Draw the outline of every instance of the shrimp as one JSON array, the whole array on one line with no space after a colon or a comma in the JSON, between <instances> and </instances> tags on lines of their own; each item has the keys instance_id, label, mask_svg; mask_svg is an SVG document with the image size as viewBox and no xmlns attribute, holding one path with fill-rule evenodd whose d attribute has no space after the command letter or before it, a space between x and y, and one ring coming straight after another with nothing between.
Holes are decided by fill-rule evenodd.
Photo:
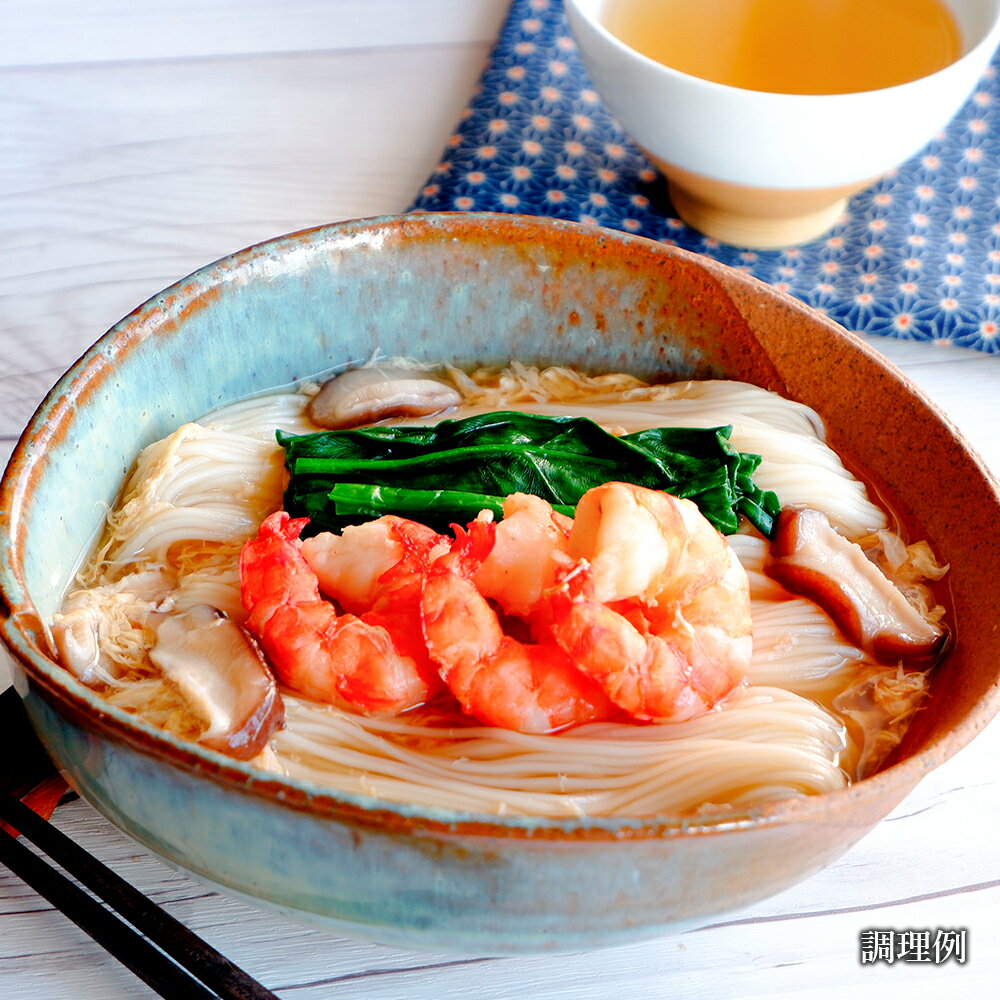
<instances>
[{"instance_id":1,"label":"shrimp","mask_svg":"<svg viewBox=\"0 0 1000 1000\"><path fill-rule=\"evenodd\" d=\"M545 733L589 721L608 718L615 709L594 681L576 669L566 654L554 642L522 643L505 633L493 608L471 578L493 546L496 527L490 520L474 520L465 533L459 529L453 549L433 562L425 575L420 603L424 638L431 657L438 664L442 677L465 711L486 724L529 733Z\"/></svg>"},{"instance_id":2,"label":"shrimp","mask_svg":"<svg viewBox=\"0 0 1000 1000\"><path fill-rule=\"evenodd\" d=\"M349 613L340 615L334 605L321 597L316 574L302 555L298 538L309 519L292 519L281 510L264 519L256 536L245 544L240 557L241 594L248 616L247 627L258 639L278 677L284 684L315 700L333 703L346 702L364 712L394 714L426 701L431 688L414 659L398 646L391 631L382 622L370 622Z\"/></svg>"},{"instance_id":3,"label":"shrimp","mask_svg":"<svg viewBox=\"0 0 1000 1000\"><path fill-rule=\"evenodd\" d=\"M393 515L387 515L360 525L346 527L340 535L325 531L302 542L301 553L316 574L320 590L344 609L355 614L365 623L384 628L391 634L397 651L411 658L428 688L428 698L443 690L444 685L423 641L419 609L420 592L426 570L432 560L450 549L450 539L422 524Z\"/></svg>"},{"instance_id":4,"label":"shrimp","mask_svg":"<svg viewBox=\"0 0 1000 1000\"><path fill-rule=\"evenodd\" d=\"M388 573L396 583L407 572L417 572L423 563L449 548L450 540L425 526L394 515L387 515L359 525L345 527L340 535L323 531L301 542L302 555L316 575L320 590L348 611L359 615L372 608L385 588Z\"/></svg>"},{"instance_id":5,"label":"shrimp","mask_svg":"<svg viewBox=\"0 0 1000 1000\"><path fill-rule=\"evenodd\" d=\"M694 503L662 492L622 483L608 483L587 492L578 504L568 547L576 562L552 594L552 638L578 668L596 681L614 703L637 720L684 721L710 710L745 679L752 650L749 585L746 572L722 535L704 518Z\"/></svg>"},{"instance_id":6,"label":"shrimp","mask_svg":"<svg viewBox=\"0 0 1000 1000\"><path fill-rule=\"evenodd\" d=\"M574 520L555 511L545 500L531 494L515 493L506 498L503 505L503 519L496 525L494 545L471 579L486 598L494 599L508 614L530 619L540 610L544 593L554 586L560 570L568 568L573 562L568 551L568 540Z\"/></svg>"}]
</instances>

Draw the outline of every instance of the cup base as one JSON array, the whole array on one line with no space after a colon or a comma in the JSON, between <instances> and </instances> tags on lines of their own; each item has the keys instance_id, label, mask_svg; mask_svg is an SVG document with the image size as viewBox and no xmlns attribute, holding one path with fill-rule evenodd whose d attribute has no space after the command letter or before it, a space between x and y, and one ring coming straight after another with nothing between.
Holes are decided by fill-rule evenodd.
<instances>
[{"instance_id":1,"label":"cup base","mask_svg":"<svg viewBox=\"0 0 1000 1000\"><path fill-rule=\"evenodd\" d=\"M705 235L736 246L762 250L784 248L808 242L819 237L833 226L846 208L847 198L843 196L824 206L798 215L783 217L763 216L719 206L700 199L674 184L668 184L672 202L681 220Z\"/></svg>"},{"instance_id":2,"label":"cup base","mask_svg":"<svg viewBox=\"0 0 1000 1000\"><path fill-rule=\"evenodd\" d=\"M673 206L682 220L705 235L736 246L752 249L776 249L793 246L818 238L835 224L845 209L848 198L872 182L872 178L834 187L797 189L767 188L722 181L697 174L646 153L666 177Z\"/></svg>"}]
</instances>

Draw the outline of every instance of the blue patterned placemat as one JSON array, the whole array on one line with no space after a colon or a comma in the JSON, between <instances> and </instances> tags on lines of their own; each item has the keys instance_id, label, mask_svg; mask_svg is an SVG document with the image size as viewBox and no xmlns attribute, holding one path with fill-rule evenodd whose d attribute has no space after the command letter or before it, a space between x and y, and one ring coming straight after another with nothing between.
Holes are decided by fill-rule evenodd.
<instances>
[{"instance_id":1,"label":"blue patterned placemat","mask_svg":"<svg viewBox=\"0 0 1000 1000\"><path fill-rule=\"evenodd\" d=\"M841 221L823 238L799 247L776 251L750 251L709 239L674 217L663 179L605 109L582 66L565 19L561 0L515 0L478 86L439 164L412 206L413 210L485 210L551 216L628 231L701 253L741 269L796 296L854 331L891 337L956 344L992 353L1000 353L1000 75L996 58L962 111L919 155L852 199Z\"/></svg>"}]
</instances>

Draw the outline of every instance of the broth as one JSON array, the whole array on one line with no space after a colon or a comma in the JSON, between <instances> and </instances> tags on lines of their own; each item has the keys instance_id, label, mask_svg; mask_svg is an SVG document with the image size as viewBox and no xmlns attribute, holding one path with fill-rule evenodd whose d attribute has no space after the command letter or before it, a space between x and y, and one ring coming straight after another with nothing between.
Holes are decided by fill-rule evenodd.
<instances>
[{"instance_id":1,"label":"broth","mask_svg":"<svg viewBox=\"0 0 1000 1000\"><path fill-rule=\"evenodd\" d=\"M898 85L933 73L955 61L961 55L962 39L953 14L943 0L616 0L605 5L603 21L608 30L635 50L674 69L710 81L750 90L795 94L831 94L867 91Z\"/></svg>"},{"instance_id":2,"label":"broth","mask_svg":"<svg viewBox=\"0 0 1000 1000\"><path fill-rule=\"evenodd\" d=\"M555 732L522 732L457 712L458 700L446 692L388 717L284 687L280 691L285 727L243 725L241 684L230 683L211 705L201 695L218 655L166 655L159 641L173 620L200 630L218 625L219 613L250 628L238 560L264 518L281 507L286 472L274 429L301 434L319 429L308 420L307 392L258 397L230 404L143 450L108 520L107 529L51 627L66 666L114 705L184 738L252 761L261 768L343 791L438 808L540 816L688 814L711 808L745 808L785 798L834 791L873 772L896 744L926 691L927 671L877 662L842 634L834 621L809 599L787 592L767 575L768 541L748 523L727 539L748 580L754 644L745 679L710 710L678 721L633 723L617 712ZM764 457L754 479L791 507L817 506L840 531L886 564L886 573L929 616L940 617L931 585L944 572L921 542L908 546L890 530L897 520L825 442L823 423L814 411L755 386L721 381L649 386L622 374L588 377L567 369L534 370L514 365L503 372L449 373L464 401L451 417L513 409L545 416L586 416L622 435L653 427L697 428L731 426L732 447ZM509 639L526 644L534 635L505 628L520 612L513 606L500 620ZM213 721L223 712L232 724L220 734Z\"/></svg>"}]
</instances>

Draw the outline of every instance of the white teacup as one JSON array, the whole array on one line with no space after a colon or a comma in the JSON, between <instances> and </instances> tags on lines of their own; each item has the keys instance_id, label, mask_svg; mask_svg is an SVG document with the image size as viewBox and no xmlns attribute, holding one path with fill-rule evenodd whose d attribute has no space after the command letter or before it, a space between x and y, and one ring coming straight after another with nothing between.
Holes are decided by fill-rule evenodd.
<instances>
[{"instance_id":1,"label":"white teacup","mask_svg":"<svg viewBox=\"0 0 1000 1000\"><path fill-rule=\"evenodd\" d=\"M842 213L847 198L916 153L948 122L970 95L1000 41L1000 0L947 0L962 33L962 54L957 61L933 74L885 89L834 95L800 95L747 90L703 80L658 63L624 44L603 26L601 17L608 0L566 0L567 16L585 66L610 111L667 178L674 208L688 224L711 236L735 245L764 249L803 243L824 233Z\"/></svg>"}]
</instances>

